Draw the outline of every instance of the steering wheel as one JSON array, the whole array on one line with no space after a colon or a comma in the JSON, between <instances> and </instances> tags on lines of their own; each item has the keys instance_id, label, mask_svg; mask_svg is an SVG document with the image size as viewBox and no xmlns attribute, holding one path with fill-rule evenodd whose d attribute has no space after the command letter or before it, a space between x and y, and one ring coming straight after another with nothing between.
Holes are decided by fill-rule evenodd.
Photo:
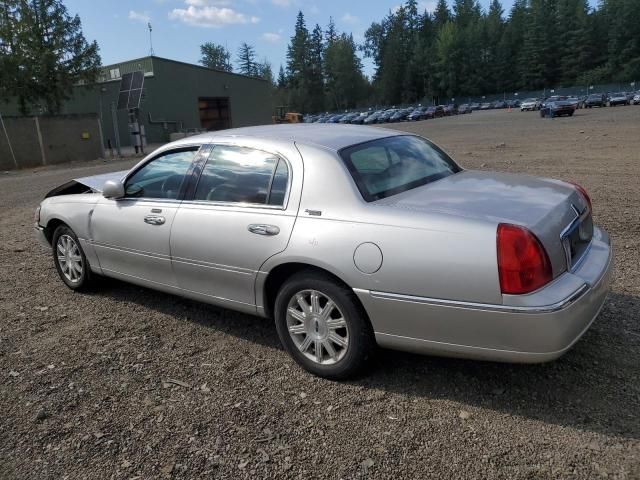
<instances>
[{"instance_id":1,"label":"steering wheel","mask_svg":"<svg viewBox=\"0 0 640 480\"><path fill-rule=\"evenodd\" d=\"M182 184L183 176L177 174L173 174L166 178L163 182L161 186L161 190L162 194L165 198L176 198L181 185Z\"/></svg>"}]
</instances>

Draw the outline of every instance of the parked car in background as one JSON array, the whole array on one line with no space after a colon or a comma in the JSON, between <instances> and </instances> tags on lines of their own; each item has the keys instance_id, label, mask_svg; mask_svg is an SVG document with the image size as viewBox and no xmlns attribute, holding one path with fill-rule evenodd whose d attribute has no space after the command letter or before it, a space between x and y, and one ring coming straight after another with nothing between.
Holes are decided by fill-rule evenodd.
<instances>
[{"instance_id":1,"label":"parked car in background","mask_svg":"<svg viewBox=\"0 0 640 480\"><path fill-rule=\"evenodd\" d=\"M583 100L577 97L568 97L566 101L570 102L573 106L574 104L574 109L578 109L583 108Z\"/></svg>"},{"instance_id":2,"label":"parked car in background","mask_svg":"<svg viewBox=\"0 0 640 480\"><path fill-rule=\"evenodd\" d=\"M503 109L508 107L507 103L504 101L503 101L497 100L499 101L494 101L492 104L492 108L497 109Z\"/></svg>"},{"instance_id":3,"label":"parked car in background","mask_svg":"<svg viewBox=\"0 0 640 480\"><path fill-rule=\"evenodd\" d=\"M408 114L406 119L409 121L416 121L426 119L425 113L427 109L427 107L417 107Z\"/></svg>"},{"instance_id":4,"label":"parked car in background","mask_svg":"<svg viewBox=\"0 0 640 480\"><path fill-rule=\"evenodd\" d=\"M471 103L470 102L470 107L472 111L480 109L480 104L475 102Z\"/></svg>"},{"instance_id":5,"label":"parked car in background","mask_svg":"<svg viewBox=\"0 0 640 480\"><path fill-rule=\"evenodd\" d=\"M437 106L433 107L430 107L434 109L433 112L434 119L435 118L440 118L445 116L445 113L444 106L440 105Z\"/></svg>"},{"instance_id":6,"label":"parked car in background","mask_svg":"<svg viewBox=\"0 0 640 480\"><path fill-rule=\"evenodd\" d=\"M458 113L461 114L465 114L473 112L469 104L463 104L458 107Z\"/></svg>"},{"instance_id":7,"label":"parked car in background","mask_svg":"<svg viewBox=\"0 0 640 480\"><path fill-rule=\"evenodd\" d=\"M355 124L362 125L366 119L373 112L365 111L367 112L362 112L360 113L355 117L351 120L351 124Z\"/></svg>"},{"instance_id":8,"label":"parked car in background","mask_svg":"<svg viewBox=\"0 0 640 480\"><path fill-rule=\"evenodd\" d=\"M622 92L615 92L617 93L613 93L609 94L608 101L608 106L613 107L613 106L624 105L628 105L630 102L628 98L627 97L626 93Z\"/></svg>"},{"instance_id":9,"label":"parked car in background","mask_svg":"<svg viewBox=\"0 0 640 480\"><path fill-rule=\"evenodd\" d=\"M455 105L449 104L442 107L446 116L457 115L458 113L458 107Z\"/></svg>"},{"instance_id":10,"label":"parked car in background","mask_svg":"<svg viewBox=\"0 0 640 480\"><path fill-rule=\"evenodd\" d=\"M404 109L400 109L395 112L389 119L389 122L399 122L404 121L406 120L408 115L413 111L413 108L406 108Z\"/></svg>"},{"instance_id":11,"label":"parked car in background","mask_svg":"<svg viewBox=\"0 0 640 480\"><path fill-rule=\"evenodd\" d=\"M541 105L541 103L539 99L535 98L528 98L524 100L523 100L520 106L520 110L523 111L532 111L539 110Z\"/></svg>"},{"instance_id":12,"label":"parked car in background","mask_svg":"<svg viewBox=\"0 0 640 480\"><path fill-rule=\"evenodd\" d=\"M489 110L493 108L493 104L489 102L481 103L479 109L482 110Z\"/></svg>"},{"instance_id":13,"label":"parked car in background","mask_svg":"<svg viewBox=\"0 0 640 480\"><path fill-rule=\"evenodd\" d=\"M584 103L585 108L601 107L605 107L607 103L607 98L605 94L590 94L586 99Z\"/></svg>"},{"instance_id":14,"label":"parked car in background","mask_svg":"<svg viewBox=\"0 0 640 480\"><path fill-rule=\"evenodd\" d=\"M576 108L575 104L568 100L564 99L562 100L547 100L541 108L540 111L540 115L542 118L547 117L552 118L562 116L573 116Z\"/></svg>"},{"instance_id":15,"label":"parked car in background","mask_svg":"<svg viewBox=\"0 0 640 480\"><path fill-rule=\"evenodd\" d=\"M636 93L633 98L632 100L632 104L635 105L640 105L640 93Z\"/></svg>"},{"instance_id":16,"label":"parked car in background","mask_svg":"<svg viewBox=\"0 0 640 480\"><path fill-rule=\"evenodd\" d=\"M342 116L338 122L339 123L351 123L351 120L357 116L359 114L351 112L353 113L348 113Z\"/></svg>"},{"instance_id":17,"label":"parked car in background","mask_svg":"<svg viewBox=\"0 0 640 480\"><path fill-rule=\"evenodd\" d=\"M377 123L379 118L384 112L385 111L380 110L374 112L370 114L364 119L363 124L366 125L371 125Z\"/></svg>"},{"instance_id":18,"label":"parked car in background","mask_svg":"<svg viewBox=\"0 0 640 480\"><path fill-rule=\"evenodd\" d=\"M34 214L36 234L48 250L61 282L72 290L86 290L97 276L104 276L273 320L283 348L305 369L322 377L342 379L355 375L371 360L376 346L429 354L495 361L537 363L553 360L567 352L589 327L603 306L612 277L612 251L608 235L592 223L591 200L584 188L561 181L504 173L464 170L440 148L422 137L388 129L343 125L277 125L211 132L164 145L127 171L73 180L49 192ZM227 351L226 356L247 354Z\"/></svg>"}]
</instances>

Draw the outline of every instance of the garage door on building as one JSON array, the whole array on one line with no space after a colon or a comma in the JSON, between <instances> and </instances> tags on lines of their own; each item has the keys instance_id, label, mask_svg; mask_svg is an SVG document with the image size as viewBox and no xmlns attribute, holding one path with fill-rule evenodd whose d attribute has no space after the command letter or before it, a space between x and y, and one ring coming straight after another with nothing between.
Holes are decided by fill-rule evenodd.
<instances>
[{"instance_id":1,"label":"garage door on building","mask_svg":"<svg viewBox=\"0 0 640 480\"><path fill-rule=\"evenodd\" d=\"M229 101L229 97L220 97L202 98L201 96L198 100L201 127L209 131L225 129L231 127Z\"/></svg>"}]
</instances>

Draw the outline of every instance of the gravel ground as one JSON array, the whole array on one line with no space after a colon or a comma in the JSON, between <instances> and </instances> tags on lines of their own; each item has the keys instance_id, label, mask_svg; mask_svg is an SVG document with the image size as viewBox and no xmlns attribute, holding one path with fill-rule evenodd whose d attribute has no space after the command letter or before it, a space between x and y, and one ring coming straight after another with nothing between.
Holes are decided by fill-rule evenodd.
<instances>
[{"instance_id":1,"label":"gravel ground","mask_svg":"<svg viewBox=\"0 0 640 480\"><path fill-rule=\"evenodd\" d=\"M579 181L592 193L596 221L611 234L616 251L616 274L611 294L598 320L573 350L556 362L536 366L498 364L435 358L381 351L368 375L340 384L313 377L296 367L280 347L271 322L108 280L94 294L74 294L58 280L49 253L32 239L32 211L47 190L71 178L127 168L133 161L90 163L0 175L0 413L0 478L395 478L480 478L485 479L640 478L640 252L639 188L640 106L578 111L573 118L541 120L536 113L496 111L394 126L426 135L444 147L466 168L503 170Z\"/></svg>"}]
</instances>

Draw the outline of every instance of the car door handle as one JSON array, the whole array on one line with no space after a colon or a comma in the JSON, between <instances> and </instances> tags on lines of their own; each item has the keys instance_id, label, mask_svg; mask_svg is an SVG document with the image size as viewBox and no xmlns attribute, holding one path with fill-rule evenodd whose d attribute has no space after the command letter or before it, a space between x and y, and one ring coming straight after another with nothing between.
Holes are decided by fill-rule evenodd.
<instances>
[{"instance_id":1,"label":"car door handle","mask_svg":"<svg viewBox=\"0 0 640 480\"><path fill-rule=\"evenodd\" d=\"M279 234L280 230L279 227L273 225L257 224L248 224L248 230L253 233L261 235L272 236Z\"/></svg>"},{"instance_id":2,"label":"car door handle","mask_svg":"<svg viewBox=\"0 0 640 480\"><path fill-rule=\"evenodd\" d=\"M160 225L164 224L166 220L165 217L157 215L149 215L144 217L144 222L151 225Z\"/></svg>"}]
</instances>

